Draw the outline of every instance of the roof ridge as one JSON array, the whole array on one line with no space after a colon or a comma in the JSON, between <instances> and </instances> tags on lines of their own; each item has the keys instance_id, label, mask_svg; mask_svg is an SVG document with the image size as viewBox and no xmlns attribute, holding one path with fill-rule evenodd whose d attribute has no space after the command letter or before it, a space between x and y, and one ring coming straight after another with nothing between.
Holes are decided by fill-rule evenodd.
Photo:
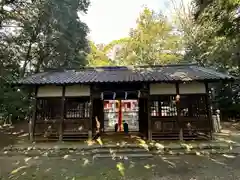
<instances>
[{"instance_id":1,"label":"roof ridge","mask_svg":"<svg viewBox=\"0 0 240 180\"><path fill-rule=\"evenodd\" d=\"M196 66L199 64L197 63L181 63L177 64L167 64L163 65L159 64L155 65L135 65L117 66L95 66L97 67L91 66L84 66L76 68L47 68L46 71L42 71L45 72L62 72L71 70L75 71L82 70L86 70L103 69L109 69L109 70L113 69L117 69L121 70L122 69L139 68L149 68L166 67L179 67L192 66Z\"/></svg>"}]
</instances>

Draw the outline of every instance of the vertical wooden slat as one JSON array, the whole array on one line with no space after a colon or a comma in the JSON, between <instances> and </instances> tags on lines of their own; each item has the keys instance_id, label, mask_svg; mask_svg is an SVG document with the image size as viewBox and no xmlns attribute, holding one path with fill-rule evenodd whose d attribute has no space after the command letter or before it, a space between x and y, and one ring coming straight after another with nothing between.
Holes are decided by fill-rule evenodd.
<instances>
[{"instance_id":1,"label":"vertical wooden slat","mask_svg":"<svg viewBox=\"0 0 240 180\"><path fill-rule=\"evenodd\" d=\"M34 140L34 135L35 129L36 119L37 111L36 113L37 109L37 98L38 86L36 86L34 92L34 98L33 107L33 111L32 118L30 118L29 123L29 137L31 142L35 141Z\"/></svg>"},{"instance_id":2,"label":"vertical wooden slat","mask_svg":"<svg viewBox=\"0 0 240 180\"><path fill-rule=\"evenodd\" d=\"M63 86L62 90L61 105L61 117L59 129L59 141L62 141L63 139L63 129L64 117L65 113L64 115L65 111L65 86Z\"/></svg>"},{"instance_id":3,"label":"vertical wooden slat","mask_svg":"<svg viewBox=\"0 0 240 180\"><path fill-rule=\"evenodd\" d=\"M211 106L211 102L210 98L209 93L208 83L206 82L205 81L206 95L206 105L207 115L209 123L210 129L210 138L213 139L212 133L213 131L213 124L212 113Z\"/></svg>"},{"instance_id":4,"label":"vertical wooden slat","mask_svg":"<svg viewBox=\"0 0 240 180\"><path fill-rule=\"evenodd\" d=\"M148 123L148 140L151 141L152 139L152 132L151 117L151 104L150 100L151 102L150 96L150 92L149 87L148 85L147 100L147 115L148 119L147 117Z\"/></svg>"}]
</instances>

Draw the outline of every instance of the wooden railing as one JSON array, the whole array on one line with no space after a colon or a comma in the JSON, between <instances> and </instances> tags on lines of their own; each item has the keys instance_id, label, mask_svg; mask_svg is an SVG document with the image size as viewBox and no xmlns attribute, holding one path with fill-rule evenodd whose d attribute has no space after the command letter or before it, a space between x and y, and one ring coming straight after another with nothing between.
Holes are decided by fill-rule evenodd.
<instances>
[{"instance_id":1,"label":"wooden railing","mask_svg":"<svg viewBox=\"0 0 240 180\"><path fill-rule=\"evenodd\" d=\"M59 139L60 131L60 126L62 125L63 136L63 140L74 140L87 139L88 137L89 124L90 118L85 118L83 119L64 119L63 124L61 124L61 120L59 119L54 119L42 121L36 121L34 131L34 136L36 141L39 140L57 140Z\"/></svg>"},{"instance_id":2,"label":"wooden railing","mask_svg":"<svg viewBox=\"0 0 240 180\"><path fill-rule=\"evenodd\" d=\"M152 117L151 119L151 123L152 133L153 139L179 139L179 135L180 127L184 128L183 129L183 135L185 139L192 138L196 138L198 139L208 137L211 130L210 126L209 121L207 118L203 117L180 117L180 125L178 124L177 117Z\"/></svg>"}]
</instances>

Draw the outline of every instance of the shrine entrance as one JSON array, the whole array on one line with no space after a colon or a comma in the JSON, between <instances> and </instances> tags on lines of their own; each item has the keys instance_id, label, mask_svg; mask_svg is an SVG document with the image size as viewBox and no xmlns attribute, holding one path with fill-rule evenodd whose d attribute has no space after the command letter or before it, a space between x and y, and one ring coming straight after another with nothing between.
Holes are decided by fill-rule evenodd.
<instances>
[{"instance_id":1,"label":"shrine entrance","mask_svg":"<svg viewBox=\"0 0 240 180\"><path fill-rule=\"evenodd\" d=\"M133 100L133 99L129 100L104 100L104 132L125 132L123 131L132 132L139 132L139 103L137 99Z\"/></svg>"},{"instance_id":2,"label":"shrine entrance","mask_svg":"<svg viewBox=\"0 0 240 180\"><path fill-rule=\"evenodd\" d=\"M136 136L144 137L148 137L148 108L148 91L147 87L140 83L136 83L128 84L123 83L121 84L107 84L95 85L92 89L93 94L92 95L93 108L92 115L93 119L92 124L93 133L95 135L96 123L94 118L97 116L99 120L102 132L102 136L111 137L119 137L119 139L124 136L129 139L129 135Z\"/></svg>"}]
</instances>

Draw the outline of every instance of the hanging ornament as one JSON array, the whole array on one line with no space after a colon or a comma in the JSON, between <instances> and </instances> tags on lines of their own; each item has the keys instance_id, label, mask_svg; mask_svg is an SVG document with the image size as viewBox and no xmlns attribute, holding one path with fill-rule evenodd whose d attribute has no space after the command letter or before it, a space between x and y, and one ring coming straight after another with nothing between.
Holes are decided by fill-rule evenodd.
<instances>
[{"instance_id":1,"label":"hanging ornament","mask_svg":"<svg viewBox=\"0 0 240 180\"><path fill-rule=\"evenodd\" d=\"M180 102L180 95L176 95L176 102Z\"/></svg>"},{"instance_id":2,"label":"hanging ornament","mask_svg":"<svg viewBox=\"0 0 240 180\"><path fill-rule=\"evenodd\" d=\"M103 100L103 92L101 92L101 100Z\"/></svg>"},{"instance_id":3,"label":"hanging ornament","mask_svg":"<svg viewBox=\"0 0 240 180\"><path fill-rule=\"evenodd\" d=\"M125 101L127 98L128 94L129 93L125 92Z\"/></svg>"},{"instance_id":4,"label":"hanging ornament","mask_svg":"<svg viewBox=\"0 0 240 180\"><path fill-rule=\"evenodd\" d=\"M140 98L141 92L142 91L138 90L138 98Z\"/></svg>"},{"instance_id":5,"label":"hanging ornament","mask_svg":"<svg viewBox=\"0 0 240 180\"><path fill-rule=\"evenodd\" d=\"M116 96L116 92L114 92L113 95L113 100L115 100Z\"/></svg>"}]
</instances>

